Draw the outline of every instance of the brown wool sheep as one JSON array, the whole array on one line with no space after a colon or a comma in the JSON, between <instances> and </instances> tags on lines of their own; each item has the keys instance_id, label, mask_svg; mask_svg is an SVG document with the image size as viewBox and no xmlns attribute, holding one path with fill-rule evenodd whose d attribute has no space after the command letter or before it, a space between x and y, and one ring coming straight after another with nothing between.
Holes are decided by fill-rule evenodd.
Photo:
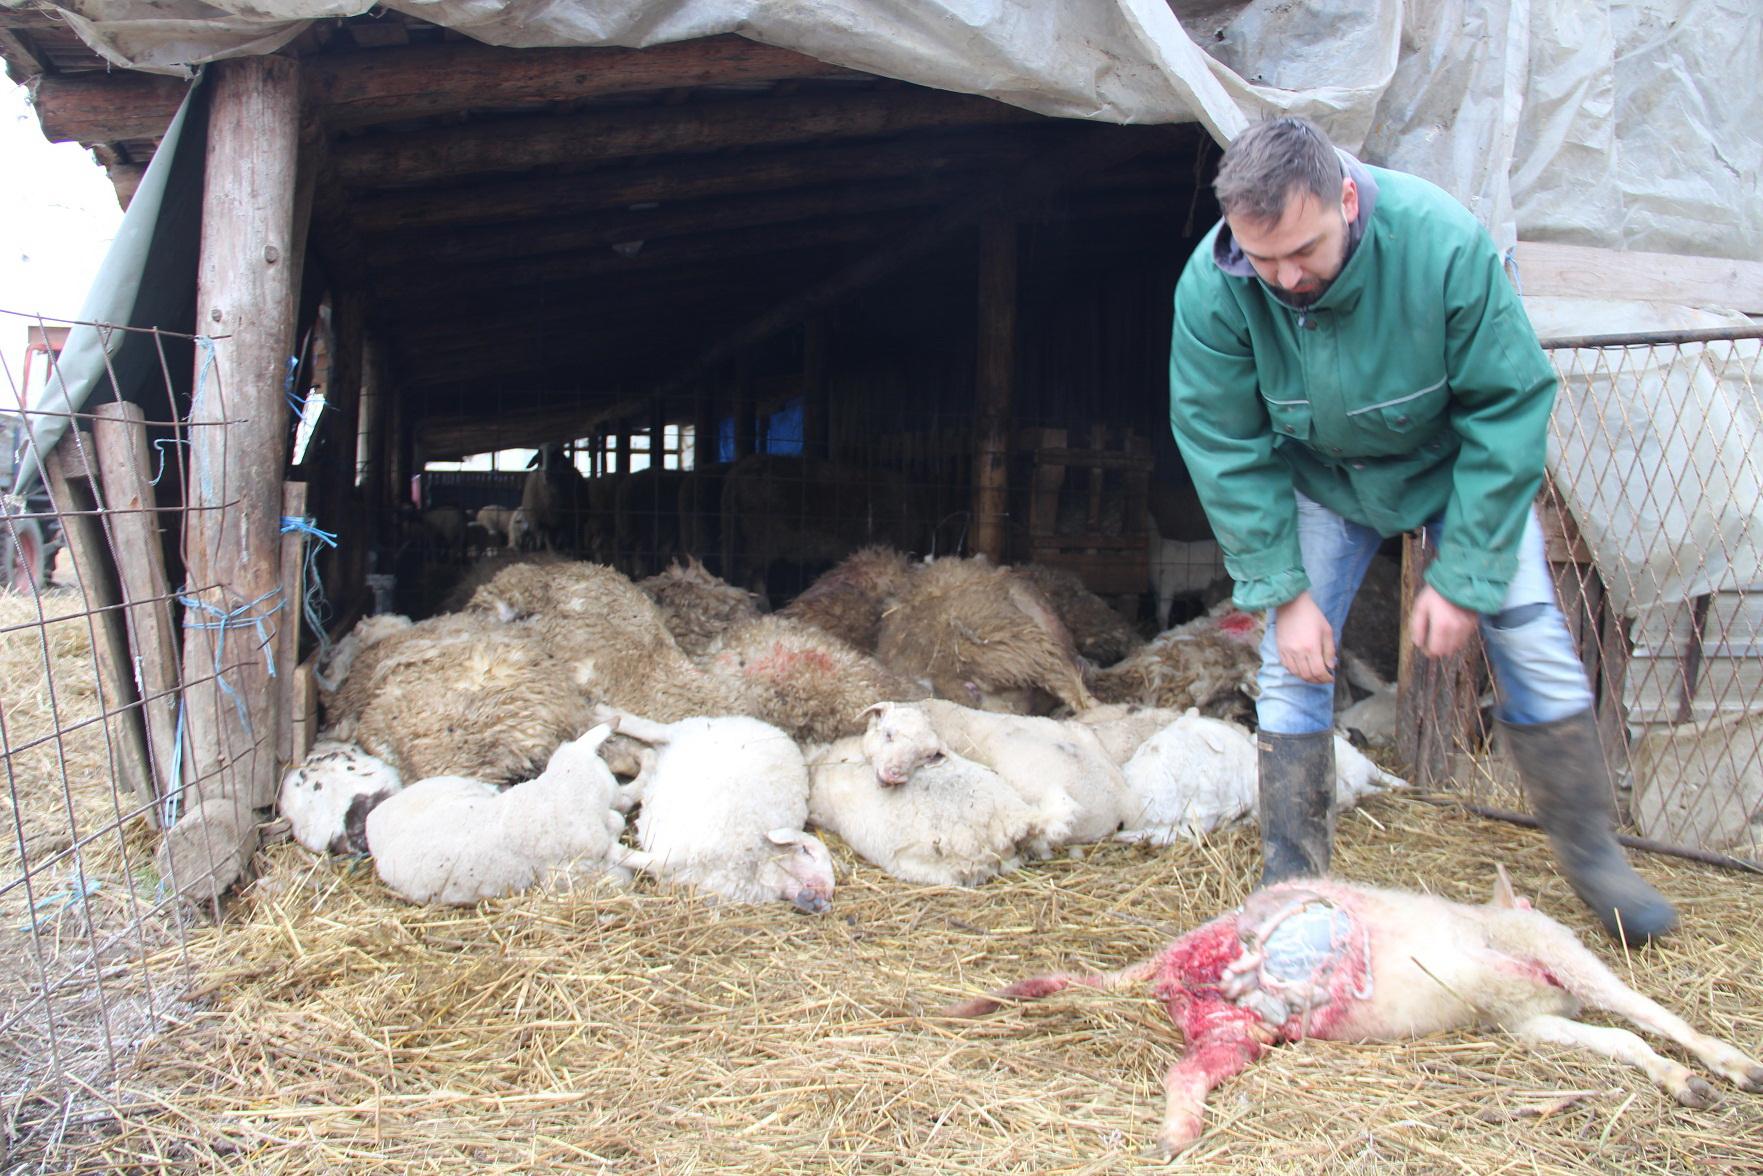
<instances>
[{"instance_id":1,"label":"brown wool sheep","mask_svg":"<svg viewBox=\"0 0 1763 1176\"><path fill-rule=\"evenodd\" d=\"M882 664L803 621L768 615L728 633L706 661L713 674L734 684L751 708L744 712L782 729L798 740L828 742L842 736L860 734L867 728L866 709L877 702L921 699L928 693L920 683L886 669Z\"/></svg>"},{"instance_id":2,"label":"brown wool sheep","mask_svg":"<svg viewBox=\"0 0 1763 1176\"><path fill-rule=\"evenodd\" d=\"M1015 566L1013 570L1027 579L1045 596L1069 631L1079 654L1099 665L1108 665L1120 660L1145 643L1131 624L1101 598L1087 589L1079 575L1067 569L1030 563Z\"/></svg>"},{"instance_id":3,"label":"brown wool sheep","mask_svg":"<svg viewBox=\"0 0 1763 1176\"><path fill-rule=\"evenodd\" d=\"M359 664L339 693L340 699L359 686L363 695L358 715L346 729L364 749L396 767L408 780L443 775L465 776L497 784L532 778L560 743L577 736L591 725L590 701L570 681L566 664L527 626L507 625L470 617L443 617L422 624L370 647L361 658L379 652L368 675Z\"/></svg>"},{"instance_id":4,"label":"brown wool sheep","mask_svg":"<svg viewBox=\"0 0 1763 1176\"><path fill-rule=\"evenodd\" d=\"M1227 609L1167 630L1127 659L1090 677L1095 696L1107 703L1136 703L1181 711L1193 706L1209 717L1247 721L1253 717L1252 691L1260 664L1259 645L1265 629L1265 616Z\"/></svg>"},{"instance_id":5,"label":"brown wool sheep","mask_svg":"<svg viewBox=\"0 0 1763 1176\"><path fill-rule=\"evenodd\" d=\"M657 604L667 627L683 651L693 657L703 656L721 636L738 626L757 619L760 615L754 595L711 575L697 559L689 557L684 565L675 564L664 571L639 582L637 586Z\"/></svg>"},{"instance_id":6,"label":"brown wool sheep","mask_svg":"<svg viewBox=\"0 0 1763 1176\"><path fill-rule=\"evenodd\" d=\"M890 548L870 545L852 554L815 580L803 593L780 611L783 615L812 624L862 652L873 653L877 647L882 616L889 601L901 594L914 571L908 555Z\"/></svg>"},{"instance_id":7,"label":"brown wool sheep","mask_svg":"<svg viewBox=\"0 0 1763 1176\"><path fill-rule=\"evenodd\" d=\"M984 560L947 557L918 569L882 620L878 641L878 659L900 674L928 679L936 696L985 709L1021 711L1035 708L1033 693L1040 690L1077 711L1096 704L1083 681L1079 659L1069 633L1043 595L1032 584L1009 569L991 566Z\"/></svg>"}]
</instances>

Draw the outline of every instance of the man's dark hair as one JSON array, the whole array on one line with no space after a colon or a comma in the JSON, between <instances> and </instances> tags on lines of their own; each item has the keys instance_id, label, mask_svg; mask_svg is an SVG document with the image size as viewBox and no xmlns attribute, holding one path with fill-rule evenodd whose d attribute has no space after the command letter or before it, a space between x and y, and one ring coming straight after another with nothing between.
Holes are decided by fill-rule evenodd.
<instances>
[{"instance_id":1,"label":"man's dark hair","mask_svg":"<svg viewBox=\"0 0 1763 1176\"><path fill-rule=\"evenodd\" d=\"M1274 223L1284 214L1293 189L1310 192L1323 202L1339 199L1344 171L1339 155L1326 135L1311 121L1297 116L1281 116L1253 125L1227 147L1214 182L1215 194L1223 214Z\"/></svg>"}]
</instances>

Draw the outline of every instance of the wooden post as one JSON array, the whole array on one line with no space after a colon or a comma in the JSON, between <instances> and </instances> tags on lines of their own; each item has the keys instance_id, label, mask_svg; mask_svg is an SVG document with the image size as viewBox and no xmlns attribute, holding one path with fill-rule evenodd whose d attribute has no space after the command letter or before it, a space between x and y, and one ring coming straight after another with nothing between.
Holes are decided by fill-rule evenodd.
<instances>
[{"instance_id":1,"label":"wooden post","mask_svg":"<svg viewBox=\"0 0 1763 1176\"><path fill-rule=\"evenodd\" d=\"M803 408L803 456L812 459L824 459L830 457L829 444L830 431L829 422L830 396L827 380L827 353L829 332L826 315L822 314L809 319L805 327L803 358L802 394Z\"/></svg>"},{"instance_id":2,"label":"wooden post","mask_svg":"<svg viewBox=\"0 0 1763 1176\"><path fill-rule=\"evenodd\" d=\"M115 402L94 408L94 444L109 519L133 659L135 681L141 701L154 786L159 798L171 794L179 785L172 775L178 741L177 718L180 679L179 648L173 623L170 590L156 497L150 479L153 467L143 410L133 403ZM156 804L150 817L157 828L159 813Z\"/></svg>"},{"instance_id":3,"label":"wooden post","mask_svg":"<svg viewBox=\"0 0 1763 1176\"><path fill-rule=\"evenodd\" d=\"M733 414L733 458L737 461L756 452L755 394L751 358L749 354L742 354L735 361L735 388Z\"/></svg>"},{"instance_id":4,"label":"wooden post","mask_svg":"<svg viewBox=\"0 0 1763 1176\"><path fill-rule=\"evenodd\" d=\"M1005 558L1010 424L1014 369L1017 266L1016 251L1016 225L1012 222L994 218L983 221L980 232L975 449L972 512L973 552L1001 564Z\"/></svg>"},{"instance_id":5,"label":"wooden post","mask_svg":"<svg viewBox=\"0 0 1763 1176\"><path fill-rule=\"evenodd\" d=\"M280 700L276 746L278 761L286 766L296 762L294 744L295 696L295 668L299 661L299 633L302 620L304 553L309 537L297 529L280 534L281 599L286 602L277 623L274 646L274 656L277 673L274 686ZM288 518L304 518L307 512L308 488L305 483L284 483L281 513Z\"/></svg>"},{"instance_id":6,"label":"wooden post","mask_svg":"<svg viewBox=\"0 0 1763 1176\"><path fill-rule=\"evenodd\" d=\"M113 764L127 790L132 791L149 810L155 805L154 781L132 676L127 627L121 606L123 595L99 513L101 507L95 474L87 466L86 457L94 448L90 435L71 429L43 461L44 472L91 618L94 654Z\"/></svg>"},{"instance_id":7,"label":"wooden post","mask_svg":"<svg viewBox=\"0 0 1763 1176\"><path fill-rule=\"evenodd\" d=\"M718 420L710 388L707 382L699 382L694 391L693 407L694 417L694 469L703 470L716 463L719 456Z\"/></svg>"},{"instance_id":8,"label":"wooden post","mask_svg":"<svg viewBox=\"0 0 1763 1176\"><path fill-rule=\"evenodd\" d=\"M197 298L197 329L212 337L212 363L200 347L190 421L191 451L186 513L187 590L202 607L187 610L184 657L186 718L192 741L192 775L197 800L214 811L218 800L232 801L227 830L256 827L237 819L240 811L268 807L275 798L280 692L272 688L265 654L278 627L291 621L294 604L281 599L279 522L289 429L283 382L292 341L297 293L293 285L294 210L300 125L299 63L287 57L258 56L213 63ZM208 863L219 869L231 847L217 845Z\"/></svg>"}]
</instances>

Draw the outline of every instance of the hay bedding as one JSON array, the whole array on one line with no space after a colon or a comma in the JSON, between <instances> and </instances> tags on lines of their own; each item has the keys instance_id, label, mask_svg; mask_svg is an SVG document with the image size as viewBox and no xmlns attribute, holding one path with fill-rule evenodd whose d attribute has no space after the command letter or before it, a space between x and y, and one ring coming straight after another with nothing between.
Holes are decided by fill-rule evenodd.
<instances>
[{"instance_id":1,"label":"hay bedding","mask_svg":"<svg viewBox=\"0 0 1763 1176\"><path fill-rule=\"evenodd\" d=\"M776 908L726 907L646 888L513 898L466 911L409 907L387 894L364 863L316 859L294 845L275 846L226 923L191 939L198 977L187 1021L146 1046L115 1096L129 1110L112 1131L64 1144L56 1166L78 1171L165 1164L297 1172L362 1168L622 1171L1107 1172L1154 1166L1140 1155L1161 1113L1160 1077L1181 1043L1150 998L1071 993L972 1023L926 1016L952 998L1051 967L1118 967L1243 896L1255 869L1253 832L1235 831L1197 848L1104 847L1084 859L1046 862L973 891L909 887L851 859L831 914L813 920ZM1728 1089L1710 1112L1680 1110L1634 1070L1563 1051L1543 1058L1509 1041L1457 1034L1396 1046L1314 1042L1280 1050L1214 1095L1211 1132L1184 1162L1274 1171L1753 1170L1763 1163L1763 1100ZM1698 1024L1755 1053L1763 1046L1763 895L1749 878L1649 858L1642 866L1682 905L1684 932L1618 968ZM1339 864L1348 876L1480 900L1496 855L1544 907L1590 929L1548 864L1540 837L1401 798L1378 798L1343 823Z\"/></svg>"},{"instance_id":2,"label":"hay bedding","mask_svg":"<svg viewBox=\"0 0 1763 1176\"><path fill-rule=\"evenodd\" d=\"M414 908L388 894L365 863L316 858L290 843L263 852L259 876L226 917L106 984L104 1000L127 1013L145 976L188 978L174 1021L141 1047L114 1085L82 1103L106 1113L43 1128L40 1102L5 1105L8 1170L104 1171L170 1167L254 1172L524 1170L651 1172L1109 1172L1157 1168L1140 1154L1162 1114L1161 1074L1181 1049L1177 1035L1150 997L1073 992L970 1023L927 1016L948 1001L1033 972L1122 966L1241 899L1256 870L1254 832L1237 829L1196 848L1110 847L1034 866L971 891L911 887L862 864L831 839L846 872L828 916L713 904L650 887L517 897L471 910ZM1214 1094L1209 1133L1183 1165L1278 1172L1753 1171L1763 1169L1763 1099L1726 1088L1711 1111L1681 1110L1631 1068L1560 1050L1545 1057L1504 1039L1455 1034L1401 1045L1314 1042L1280 1049ZM1685 928L1670 942L1625 961L1597 937L1550 865L1541 836L1400 797L1382 797L1342 819L1337 862L1346 876L1480 901L1497 858L1546 911L1568 919L1619 971L1702 1027L1757 1055L1763 1048L1763 889L1754 878L1649 856L1640 865L1680 906ZM75 814L90 828L115 806L88 738L76 771ZM136 829L88 847L87 870L126 880L147 834ZM20 814L46 846L65 817L58 772L36 778L48 810ZM122 883L101 894L125 914ZM8 688L8 739L21 712Z\"/></svg>"}]
</instances>

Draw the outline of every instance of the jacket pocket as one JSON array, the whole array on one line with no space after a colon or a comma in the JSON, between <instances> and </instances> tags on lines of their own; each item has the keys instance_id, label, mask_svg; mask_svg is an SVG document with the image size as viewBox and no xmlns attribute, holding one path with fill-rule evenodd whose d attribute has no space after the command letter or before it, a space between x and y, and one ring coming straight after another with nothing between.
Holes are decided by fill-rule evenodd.
<instances>
[{"instance_id":1,"label":"jacket pocket","mask_svg":"<svg viewBox=\"0 0 1763 1176\"><path fill-rule=\"evenodd\" d=\"M1420 430L1430 430L1437 422L1449 397L1448 378L1442 378L1435 383L1399 396L1349 410L1345 415L1356 424L1375 424L1392 433L1405 434Z\"/></svg>"},{"instance_id":2,"label":"jacket pocket","mask_svg":"<svg viewBox=\"0 0 1763 1176\"><path fill-rule=\"evenodd\" d=\"M1279 400L1263 397L1275 438L1289 438L1300 441L1307 441L1311 436L1312 408L1309 399Z\"/></svg>"}]
</instances>

